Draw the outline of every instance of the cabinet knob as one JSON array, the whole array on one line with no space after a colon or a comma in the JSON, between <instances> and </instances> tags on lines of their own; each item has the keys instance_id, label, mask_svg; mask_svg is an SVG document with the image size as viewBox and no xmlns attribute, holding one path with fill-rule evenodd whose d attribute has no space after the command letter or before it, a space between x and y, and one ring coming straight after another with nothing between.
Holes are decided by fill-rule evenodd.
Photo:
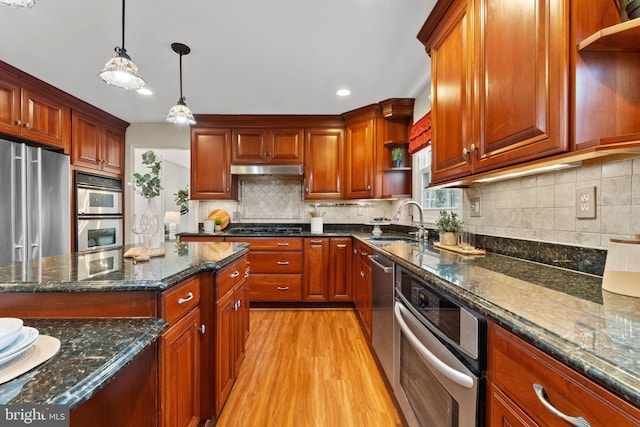
<instances>
[{"instance_id":1,"label":"cabinet knob","mask_svg":"<svg viewBox=\"0 0 640 427\"><path fill-rule=\"evenodd\" d=\"M364 278L365 276L364 272L362 270L360 273L361 278Z\"/></svg>"},{"instance_id":2,"label":"cabinet knob","mask_svg":"<svg viewBox=\"0 0 640 427\"><path fill-rule=\"evenodd\" d=\"M307 193L309 192L309 188L307 186L305 189L306 194Z\"/></svg>"},{"instance_id":3,"label":"cabinet knob","mask_svg":"<svg viewBox=\"0 0 640 427\"><path fill-rule=\"evenodd\" d=\"M464 156L467 156L469 152L467 148L465 147L464 147L462 152Z\"/></svg>"},{"instance_id":4,"label":"cabinet knob","mask_svg":"<svg viewBox=\"0 0 640 427\"><path fill-rule=\"evenodd\" d=\"M358 252L358 251L355 247L353 250L354 255L355 254L359 253Z\"/></svg>"},{"instance_id":5,"label":"cabinet knob","mask_svg":"<svg viewBox=\"0 0 640 427\"><path fill-rule=\"evenodd\" d=\"M199 329L202 335L204 335L205 331L205 329L206 329L204 324L202 324Z\"/></svg>"},{"instance_id":6,"label":"cabinet knob","mask_svg":"<svg viewBox=\"0 0 640 427\"><path fill-rule=\"evenodd\" d=\"M471 144L470 151L470 152L474 152L477 151L477 146L476 148L475 144Z\"/></svg>"},{"instance_id":7,"label":"cabinet knob","mask_svg":"<svg viewBox=\"0 0 640 427\"><path fill-rule=\"evenodd\" d=\"M371 186L369 185L367 185L367 190L371 190Z\"/></svg>"},{"instance_id":8,"label":"cabinet knob","mask_svg":"<svg viewBox=\"0 0 640 427\"><path fill-rule=\"evenodd\" d=\"M16 119L15 124L19 126L23 124L22 123L21 120L17 120Z\"/></svg>"},{"instance_id":9,"label":"cabinet knob","mask_svg":"<svg viewBox=\"0 0 640 427\"><path fill-rule=\"evenodd\" d=\"M24 122L24 127L26 128L30 128L30 124L31 123L27 122L25 124Z\"/></svg>"}]
</instances>

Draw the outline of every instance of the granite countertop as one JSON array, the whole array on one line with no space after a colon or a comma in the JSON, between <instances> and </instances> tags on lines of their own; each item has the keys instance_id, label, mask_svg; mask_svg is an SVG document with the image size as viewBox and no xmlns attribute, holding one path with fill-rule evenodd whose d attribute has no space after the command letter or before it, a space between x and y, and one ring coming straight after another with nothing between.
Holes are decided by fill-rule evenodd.
<instances>
[{"instance_id":1,"label":"granite countertop","mask_svg":"<svg viewBox=\"0 0 640 427\"><path fill-rule=\"evenodd\" d=\"M243 243L220 242L216 243L187 243L165 242L165 256L154 257L147 261L135 263L131 258L124 258L123 253L132 246L103 251L74 253L66 255L48 257L28 263L19 263L0 267L0 292L75 292L98 291L162 291L203 270L218 270L248 252L248 245Z\"/></svg>"},{"instance_id":2,"label":"granite countertop","mask_svg":"<svg viewBox=\"0 0 640 427\"><path fill-rule=\"evenodd\" d=\"M614 294L601 289L601 277L531 262L492 253L481 256L465 256L435 248L432 244L397 240L372 240L363 234L356 237L380 253L389 257L418 276L423 278L557 359L636 405L640 405L640 329L640 299Z\"/></svg>"},{"instance_id":3,"label":"granite countertop","mask_svg":"<svg viewBox=\"0 0 640 427\"><path fill-rule=\"evenodd\" d=\"M125 365L153 343L167 326L166 320L154 318L117 319L25 319L25 325L35 327L41 334L56 337L61 341L61 348L55 356L43 364L24 374L0 386L0 404L65 404L72 410L87 400L118 373Z\"/></svg>"}]
</instances>

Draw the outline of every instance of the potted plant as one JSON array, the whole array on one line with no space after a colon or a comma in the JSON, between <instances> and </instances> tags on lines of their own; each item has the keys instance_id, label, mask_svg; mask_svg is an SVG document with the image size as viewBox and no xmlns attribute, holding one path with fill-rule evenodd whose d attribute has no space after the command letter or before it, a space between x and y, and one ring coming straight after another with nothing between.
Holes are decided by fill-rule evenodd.
<instances>
[{"instance_id":1,"label":"potted plant","mask_svg":"<svg viewBox=\"0 0 640 427\"><path fill-rule=\"evenodd\" d=\"M214 223L215 225L214 229L217 233L217 231L221 231L222 229L221 227L222 223L221 219L215 219Z\"/></svg>"},{"instance_id":2,"label":"potted plant","mask_svg":"<svg viewBox=\"0 0 640 427\"><path fill-rule=\"evenodd\" d=\"M640 0L625 0L626 5L625 9L629 18L630 19L634 19L640 17Z\"/></svg>"},{"instance_id":3,"label":"potted plant","mask_svg":"<svg viewBox=\"0 0 640 427\"><path fill-rule=\"evenodd\" d=\"M140 215L134 214L132 218L132 227L131 229L134 234L141 234L143 238L143 245L146 250L151 248L151 240L158 231L160 227L160 221L158 211L155 201L163 188L160 179L161 161L151 149L142 154L142 164L150 171L143 174L137 172L133 174L133 183L129 182L128 184L135 192L143 197L147 200L147 205L144 213Z\"/></svg>"},{"instance_id":4,"label":"potted plant","mask_svg":"<svg viewBox=\"0 0 640 427\"><path fill-rule=\"evenodd\" d=\"M401 148L393 148L391 151L392 166L395 168L400 167L402 158L403 156L403 152Z\"/></svg>"},{"instance_id":5,"label":"potted plant","mask_svg":"<svg viewBox=\"0 0 640 427\"><path fill-rule=\"evenodd\" d=\"M441 210L436 225L439 235L439 241L442 245L451 246L455 246L457 243L457 235L462 229L462 222L459 218L457 212L448 212L444 210Z\"/></svg>"}]
</instances>

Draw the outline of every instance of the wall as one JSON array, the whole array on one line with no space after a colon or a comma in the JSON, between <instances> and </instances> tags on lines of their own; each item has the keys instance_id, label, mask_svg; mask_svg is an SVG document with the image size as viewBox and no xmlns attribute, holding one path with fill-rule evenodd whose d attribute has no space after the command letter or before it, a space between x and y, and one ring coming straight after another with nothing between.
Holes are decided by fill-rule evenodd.
<instances>
[{"instance_id":1,"label":"wall","mask_svg":"<svg viewBox=\"0 0 640 427\"><path fill-rule=\"evenodd\" d=\"M477 185L465 191L464 204L464 221L474 228L476 233L488 235L600 248L607 248L609 239L615 237L628 238L640 232L640 157L584 166L578 168L488 184ZM596 186L596 219L576 219L576 189ZM469 197L481 197L481 217L469 217Z\"/></svg>"}]
</instances>

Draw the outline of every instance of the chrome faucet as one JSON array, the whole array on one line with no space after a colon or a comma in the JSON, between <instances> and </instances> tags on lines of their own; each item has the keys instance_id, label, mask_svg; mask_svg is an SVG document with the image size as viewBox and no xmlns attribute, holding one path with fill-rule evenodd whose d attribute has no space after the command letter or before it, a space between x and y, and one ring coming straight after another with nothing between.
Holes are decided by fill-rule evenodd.
<instances>
[{"instance_id":1,"label":"chrome faucet","mask_svg":"<svg viewBox=\"0 0 640 427\"><path fill-rule=\"evenodd\" d=\"M423 220L423 213L422 206L418 202L411 200L407 200L398 208L392 219L397 222L400 218L401 212L404 207L408 205L415 205L418 209L420 217L420 221L417 227L419 229L416 233L416 239L420 241L427 240L428 233L426 233Z\"/></svg>"}]
</instances>

